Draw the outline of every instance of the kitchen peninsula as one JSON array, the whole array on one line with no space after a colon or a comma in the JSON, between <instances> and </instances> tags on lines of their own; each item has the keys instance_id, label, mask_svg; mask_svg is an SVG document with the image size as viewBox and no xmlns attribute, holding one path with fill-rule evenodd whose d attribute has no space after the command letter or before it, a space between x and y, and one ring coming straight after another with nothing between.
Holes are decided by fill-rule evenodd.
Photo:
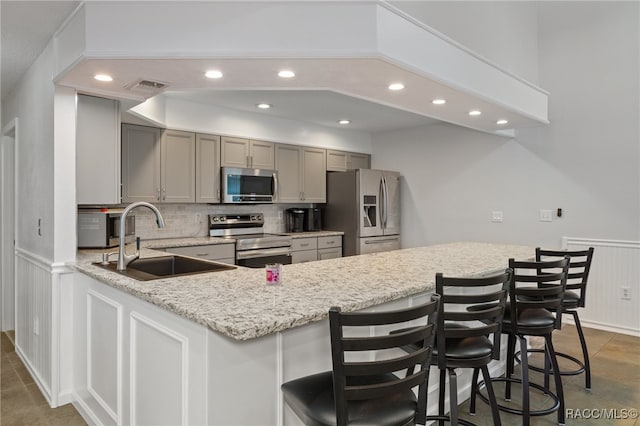
<instances>
[{"instance_id":1,"label":"kitchen peninsula","mask_svg":"<svg viewBox=\"0 0 640 426\"><path fill-rule=\"evenodd\" d=\"M424 301L433 290L435 274L466 276L487 273L506 267L508 258L530 258L534 250L529 247L480 243L454 243L283 266L283 285L265 286L265 272L261 269L238 268L234 270L143 282L91 265L100 255L80 252L76 263L77 277L74 298L76 331L75 354L78 358L75 384L77 407L99 423L248 425L300 424L294 415L283 407L279 386L283 381L331 368L327 312L332 305L347 311L366 309L392 309ZM163 255L158 250L144 249L141 257ZM210 238L209 243L220 243Z\"/></svg>"}]
</instances>

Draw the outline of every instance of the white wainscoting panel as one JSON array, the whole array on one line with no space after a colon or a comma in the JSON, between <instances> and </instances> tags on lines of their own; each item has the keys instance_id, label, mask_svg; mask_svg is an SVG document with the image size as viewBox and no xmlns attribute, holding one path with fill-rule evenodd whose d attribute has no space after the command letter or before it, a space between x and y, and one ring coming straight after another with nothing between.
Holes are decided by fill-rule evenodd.
<instances>
[{"instance_id":1,"label":"white wainscoting panel","mask_svg":"<svg viewBox=\"0 0 640 426\"><path fill-rule=\"evenodd\" d=\"M52 348L52 277L49 263L45 260L22 250L16 250L16 351L25 364L47 400L51 405L52 397L51 388L52 366L51 352Z\"/></svg>"},{"instance_id":2,"label":"white wainscoting panel","mask_svg":"<svg viewBox=\"0 0 640 426\"><path fill-rule=\"evenodd\" d=\"M569 250L582 250L594 246L594 253L587 287L586 304L585 308L579 310L580 321L586 326L639 336L640 328L640 241L625 241L563 237L563 247ZM622 298L622 287L629 287L630 297L627 301Z\"/></svg>"},{"instance_id":3,"label":"white wainscoting panel","mask_svg":"<svg viewBox=\"0 0 640 426\"><path fill-rule=\"evenodd\" d=\"M130 381L131 385L130 404L131 424L138 425L188 425L188 338L140 314L133 312L130 316L131 337L130 344Z\"/></svg>"},{"instance_id":4,"label":"white wainscoting panel","mask_svg":"<svg viewBox=\"0 0 640 426\"><path fill-rule=\"evenodd\" d=\"M122 388L120 381L122 376L122 350L121 346L122 336L122 305L111 299L94 291L88 290L87 296L87 390L113 420L116 424L122 424L122 412L121 408Z\"/></svg>"}]
</instances>

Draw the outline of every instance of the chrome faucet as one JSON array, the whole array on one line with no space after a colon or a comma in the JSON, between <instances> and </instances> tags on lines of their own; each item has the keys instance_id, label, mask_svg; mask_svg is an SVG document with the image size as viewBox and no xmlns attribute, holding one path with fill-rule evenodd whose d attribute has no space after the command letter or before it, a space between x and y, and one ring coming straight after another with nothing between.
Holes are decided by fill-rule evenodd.
<instances>
[{"instance_id":1,"label":"chrome faucet","mask_svg":"<svg viewBox=\"0 0 640 426\"><path fill-rule=\"evenodd\" d=\"M122 213L120 218L119 237L119 246L117 266L117 270L120 271L126 270L127 265L134 260L139 258L139 238L137 239L136 252L128 256L125 251L125 231L126 217L131 210L137 207L143 206L152 210L156 216L156 222L159 228L164 228L165 225L164 220L159 210L153 205L147 202L134 202L126 207Z\"/></svg>"}]
</instances>

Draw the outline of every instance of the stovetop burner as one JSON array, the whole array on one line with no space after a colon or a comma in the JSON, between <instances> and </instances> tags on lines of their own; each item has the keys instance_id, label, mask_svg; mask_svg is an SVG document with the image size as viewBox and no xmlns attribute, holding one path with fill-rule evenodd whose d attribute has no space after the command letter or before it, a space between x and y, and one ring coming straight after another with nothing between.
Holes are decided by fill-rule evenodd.
<instances>
[{"instance_id":1,"label":"stovetop burner","mask_svg":"<svg viewBox=\"0 0 640 426\"><path fill-rule=\"evenodd\" d=\"M243 215L209 215L209 235L226 238L232 238L236 240L236 251L252 250L270 248L291 247L291 236L272 234L262 232L264 223L263 215L258 213L254 213Z\"/></svg>"}]
</instances>

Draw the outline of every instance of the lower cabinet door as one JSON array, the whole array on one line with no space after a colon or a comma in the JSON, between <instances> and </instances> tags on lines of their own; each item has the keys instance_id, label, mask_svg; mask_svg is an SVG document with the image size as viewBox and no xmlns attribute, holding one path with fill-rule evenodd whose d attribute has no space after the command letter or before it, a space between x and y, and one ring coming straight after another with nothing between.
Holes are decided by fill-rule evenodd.
<instances>
[{"instance_id":1,"label":"lower cabinet door","mask_svg":"<svg viewBox=\"0 0 640 426\"><path fill-rule=\"evenodd\" d=\"M295 251L292 252L292 263L300 263L318 260L318 251L314 249L313 250Z\"/></svg>"},{"instance_id":2,"label":"lower cabinet door","mask_svg":"<svg viewBox=\"0 0 640 426\"><path fill-rule=\"evenodd\" d=\"M342 247L336 247L334 248L318 249L318 260L321 260L337 258L342 257Z\"/></svg>"}]
</instances>

